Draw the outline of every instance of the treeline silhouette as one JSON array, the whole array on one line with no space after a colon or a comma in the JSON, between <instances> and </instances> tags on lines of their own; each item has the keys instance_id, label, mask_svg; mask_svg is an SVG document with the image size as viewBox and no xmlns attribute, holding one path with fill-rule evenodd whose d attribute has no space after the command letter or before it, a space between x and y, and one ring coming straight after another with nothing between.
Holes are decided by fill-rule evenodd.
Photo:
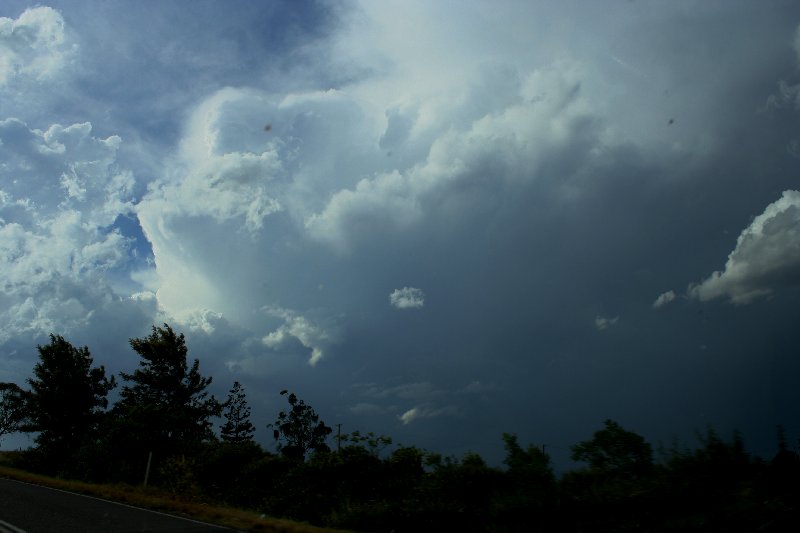
<instances>
[{"instance_id":1,"label":"treeline silhouette","mask_svg":"<svg viewBox=\"0 0 800 533\"><path fill-rule=\"evenodd\" d=\"M184 336L165 324L146 337L129 341L140 358L138 369L120 374L120 399L110 408L106 396L119 383L94 364L88 348L76 348L61 336L51 335L49 344L37 347L40 356L25 389L14 383L0 383L0 436L17 431L35 433L35 446L14 456L15 466L37 472L92 482L148 484L163 488L177 498L220 503L320 525L362 531L526 531L792 531L800 524L800 458L778 427L775 456L767 459L749 455L738 433L726 440L709 427L699 437L700 445L693 449L678 445L659 450L657 461L652 446L641 436L609 420L589 438L572 446L572 459L585 465L557 477L547 453L536 445L522 446L513 433L502 434L505 456L502 468L490 466L476 453L450 458L412 446L391 447L391 438L369 432L335 436L313 408L288 390L280 391L288 403L271 425L278 453L266 452L255 440L244 388L236 381L224 403L207 393L212 378L201 375L198 361L188 362ZM211 422L221 415L223 422L217 435Z\"/></svg>"}]
</instances>

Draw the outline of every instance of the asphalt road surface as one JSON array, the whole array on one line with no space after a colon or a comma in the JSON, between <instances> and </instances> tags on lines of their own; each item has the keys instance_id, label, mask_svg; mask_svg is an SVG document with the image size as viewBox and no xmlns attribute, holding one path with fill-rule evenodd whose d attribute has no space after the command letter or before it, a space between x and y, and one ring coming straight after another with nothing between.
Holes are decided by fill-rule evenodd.
<instances>
[{"instance_id":1,"label":"asphalt road surface","mask_svg":"<svg viewBox=\"0 0 800 533\"><path fill-rule=\"evenodd\" d=\"M221 533L229 529L95 498L6 479L0 479L0 533L29 533L52 532L66 533L167 532L194 533Z\"/></svg>"}]
</instances>

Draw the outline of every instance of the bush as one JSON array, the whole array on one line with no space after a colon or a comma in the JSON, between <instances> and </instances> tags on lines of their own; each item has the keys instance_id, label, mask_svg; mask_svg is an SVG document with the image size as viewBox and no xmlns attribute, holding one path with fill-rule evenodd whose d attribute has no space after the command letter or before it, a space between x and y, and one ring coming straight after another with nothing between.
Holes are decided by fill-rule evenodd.
<instances>
[{"instance_id":1,"label":"bush","mask_svg":"<svg viewBox=\"0 0 800 533\"><path fill-rule=\"evenodd\" d=\"M213 442L205 444L200 452L197 463L196 479L204 493L218 501L234 505L242 505L243 501L247 499L246 494L252 490L245 486L245 473L255 463L265 457L265 452L257 443L251 442L232 443L228 442Z\"/></svg>"}]
</instances>

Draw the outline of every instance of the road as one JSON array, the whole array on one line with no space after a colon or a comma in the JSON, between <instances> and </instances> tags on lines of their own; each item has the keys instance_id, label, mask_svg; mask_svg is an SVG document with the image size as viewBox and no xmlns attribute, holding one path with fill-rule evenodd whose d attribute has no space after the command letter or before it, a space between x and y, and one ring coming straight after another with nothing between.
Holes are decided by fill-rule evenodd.
<instances>
[{"instance_id":1,"label":"road","mask_svg":"<svg viewBox=\"0 0 800 533\"><path fill-rule=\"evenodd\" d=\"M6 479L0 479L0 533L33 533L48 532L71 533L164 532L195 533L221 533L229 530L225 528L91 497Z\"/></svg>"}]
</instances>

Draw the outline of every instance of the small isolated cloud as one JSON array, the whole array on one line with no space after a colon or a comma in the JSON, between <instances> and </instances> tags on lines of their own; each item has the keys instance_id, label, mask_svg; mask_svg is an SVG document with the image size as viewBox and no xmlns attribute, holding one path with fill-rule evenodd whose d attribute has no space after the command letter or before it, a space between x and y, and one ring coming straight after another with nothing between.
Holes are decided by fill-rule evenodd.
<instances>
[{"instance_id":1,"label":"small isolated cloud","mask_svg":"<svg viewBox=\"0 0 800 533\"><path fill-rule=\"evenodd\" d=\"M618 316L611 318L602 317L598 315L595 318L594 324L598 331L601 331L609 328L609 327L613 326L618 322L619 318Z\"/></svg>"},{"instance_id":2,"label":"small isolated cloud","mask_svg":"<svg viewBox=\"0 0 800 533\"><path fill-rule=\"evenodd\" d=\"M392 292L389 297L392 306L398 309L418 309L424 307L424 293L421 289L409 287L404 287L401 289L397 289Z\"/></svg>"},{"instance_id":3,"label":"small isolated cloud","mask_svg":"<svg viewBox=\"0 0 800 533\"><path fill-rule=\"evenodd\" d=\"M671 302L676 298L676 293L672 290L668 290L670 291L665 292L658 296L658 297L653 304L653 308L656 309L660 308L666 305Z\"/></svg>"},{"instance_id":4,"label":"small isolated cloud","mask_svg":"<svg viewBox=\"0 0 800 533\"><path fill-rule=\"evenodd\" d=\"M457 414L457 408L452 405L442 407L438 407L422 405L414 407L406 411L397 417L405 426L419 419L431 418L448 415L451 416Z\"/></svg>"},{"instance_id":5,"label":"small isolated cloud","mask_svg":"<svg viewBox=\"0 0 800 533\"><path fill-rule=\"evenodd\" d=\"M283 346L292 339L299 341L303 346L311 350L309 364L314 367L325 355L324 349L332 340L332 335L321 326L313 323L306 318L290 310L278 308L271 308L266 311L272 316L283 319L284 323L275 330L262 338L263 344L272 349L277 349Z\"/></svg>"},{"instance_id":6,"label":"small isolated cloud","mask_svg":"<svg viewBox=\"0 0 800 533\"><path fill-rule=\"evenodd\" d=\"M420 416L421 409L417 407L408 410L398 417L402 422L405 425L409 424Z\"/></svg>"},{"instance_id":7,"label":"small isolated cloud","mask_svg":"<svg viewBox=\"0 0 800 533\"><path fill-rule=\"evenodd\" d=\"M688 295L703 302L725 296L734 304L747 304L758 298L769 295L781 288L800 285L800 191L786 190L781 198L766 207L739 236L735 248L729 255L723 271L715 271L701 283L689 285Z\"/></svg>"},{"instance_id":8,"label":"small isolated cloud","mask_svg":"<svg viewBox=\"0 0 800 533\"><path fill-rule=\"evenodd\" d=\"M459 394L471 395L478 394L483 394L497 390L497 386L493 383L485 383L477 380L470 383L456 392Z\"/></svg>"}]
</instances>

